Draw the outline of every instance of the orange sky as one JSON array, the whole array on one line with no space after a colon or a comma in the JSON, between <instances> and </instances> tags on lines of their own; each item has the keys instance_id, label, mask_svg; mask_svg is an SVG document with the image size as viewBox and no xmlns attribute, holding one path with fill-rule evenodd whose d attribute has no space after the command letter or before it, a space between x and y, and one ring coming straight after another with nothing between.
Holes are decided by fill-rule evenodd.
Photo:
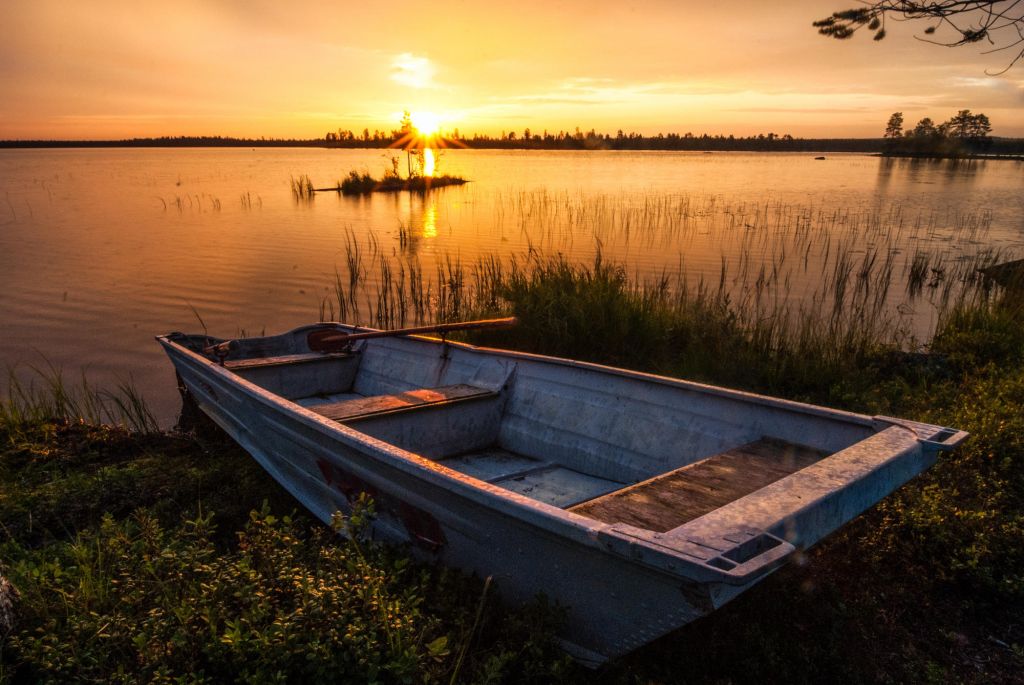
<instances>
[{"instance_id":1,"label":"orange sky","mask_svg":"<svg viewBox=\"0 0 1024 685\"><path fill-rule=\"evenodd\" d=\"M852 4L849 0L804 0L784 4L751 0L716 3L687 3L676 0L593 2L521 0L505 4L453 1L368 3L276 1L169 2L4 0L0 4L0 139L34 138L95 139L169 135L319 137L333 129L395 129L402 109L431 110L462 133L582 128L609 131L747 134L772 131L800 136L879 136L891 111L902 110L909 125L926 115L941 122L965 107L989 114L996 135L1024 136L1024 63L999 78L984 73L1005 66L1004 55L981 55L975 46L953 50L914 41L925 25L891 22L886 40L876 44L865 35L843 43L817 36L809 22Z\"/></svg>"}]
</instances>

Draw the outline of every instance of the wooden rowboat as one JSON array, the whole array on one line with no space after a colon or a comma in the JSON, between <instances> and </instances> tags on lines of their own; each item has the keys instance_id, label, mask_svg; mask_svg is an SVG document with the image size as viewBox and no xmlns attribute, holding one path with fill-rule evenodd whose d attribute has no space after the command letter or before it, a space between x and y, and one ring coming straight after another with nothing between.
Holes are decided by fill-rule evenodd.
<instances>
[{"instance_id":1,"label":"wooden rowboat","mask_svg":"<svg viewBox=\"0 0 1024 685\"><path fill-rule=\"evenodd\" d=\"M275 336L231 341L178 333L159 337L185 388L203 410L316 516L328 522L335 511L348 511L359 492L371 493L378 507L373 534L411 546L425 557L494 578L507 601L527 601L542 592L570 609L563 644L579 660L594 665L634 649L723 605L785 562L796 550L809 547L929 466L939 450L952 449L967 436L963 431L909 421L861 415L610 367L408 335L399 337L338 324L315 324Z\"/></svg>"}]
</instances>

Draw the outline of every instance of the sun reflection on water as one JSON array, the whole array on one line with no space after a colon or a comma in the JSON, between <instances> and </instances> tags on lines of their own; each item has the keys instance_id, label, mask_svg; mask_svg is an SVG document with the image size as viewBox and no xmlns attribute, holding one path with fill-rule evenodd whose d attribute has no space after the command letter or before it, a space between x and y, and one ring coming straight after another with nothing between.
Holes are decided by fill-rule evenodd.
<instances>
[{"instance_id":1,"label":"sun reflection on water","mask_svg":"<svg viewBox=\"0 0 1024 685\"><path fill-rule=\"evenodd\" d=\"M432 198L424 209L423 216L423 223L422 234L424 238L436 238L437 234L436 215L436 203Z\"/></svg>"},{"instance_id":2,"label":"sun reflection on water","mask_svg":"<svg viewBox=\"0 0 1024 685\"><path fill-rule=\"evenodd\" d=\"M424 176L431 177L434 175L435 167L435 157L432 149L428 147L424 149L423 172Z\"/></svg>"}]
</instances>

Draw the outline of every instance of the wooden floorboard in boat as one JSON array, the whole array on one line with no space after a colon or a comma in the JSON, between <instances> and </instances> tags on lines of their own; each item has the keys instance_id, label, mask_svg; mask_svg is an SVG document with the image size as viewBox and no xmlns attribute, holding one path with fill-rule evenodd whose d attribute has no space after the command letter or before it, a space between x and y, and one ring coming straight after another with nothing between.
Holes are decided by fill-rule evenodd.
<instances>
[{"instance_id":1,"label":"wooden floorboard in boat","mask_svg":"<svg viewBox=\"0 0 1024 685\"><path fill-rule=\"evenodd\" d=\"M371 396L309 407L311 410L328 418L339 421L351 420L403 409L490 395L495 393L486 389L464 384L458 384L444 387L417 389L395 394Z\"/></svg>"},{"instance_id":2,"label":"wooden floorboard in boat","mask_svg":"<svg viewBox=\"0 0 1024 685\"><path fill-rule=\"evenodd\" d=\"M575 513L609 523L620 522L659 532L668 531L755 491L820 460L827 453L808 447L767 437L713 456L654 478L580 504L569 509Z\"/></svg>"}]
</instances>

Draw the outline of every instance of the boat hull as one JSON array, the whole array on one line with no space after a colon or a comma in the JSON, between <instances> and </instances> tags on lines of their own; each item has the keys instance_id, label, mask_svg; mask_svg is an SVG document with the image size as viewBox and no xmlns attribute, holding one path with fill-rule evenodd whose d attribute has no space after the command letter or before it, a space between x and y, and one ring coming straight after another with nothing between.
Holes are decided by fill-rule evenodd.
<instances>
[{"instance_id":1,"label":"boat hull","mask_svg":"<svg viewBox=\"0 0 1024 685\"><path fill-rule=\"evenodd\" d=\"M913 430L902 425L866 426L867 417L857 417L856 428L874 434L828 459L829 469L810 467L678 528L660 532L592 520L452 470L437 461L315 413L231 372L172 335L160 338L184 386L197 406L251 454L261 466L316 516L327 523L337 511L348 513L361 492L372 495L378 512L371 534L385 541L407 545L421 557L495 579L501 597L513 603L526 602L543 593L569 610L563 637L566 649L584 664L595 665L628 652L723 605L776 569L795 548L809 546L928 466L936 456ZM415 346L441 346L445 373L480 358L490 365L484 375L494 375L494 359L526 376L549 365L600 374L612 371L631 382L681 384L689 390L706 387L600 367L428 341L408 341ZM497 372L501 401L459 407L458 426L484 421L511 401L508 377ZM451 431L450 412L419 412L425 423L415 430ZM768 539L768 551L736 552Z\"/></svg>"}]
</instances>

